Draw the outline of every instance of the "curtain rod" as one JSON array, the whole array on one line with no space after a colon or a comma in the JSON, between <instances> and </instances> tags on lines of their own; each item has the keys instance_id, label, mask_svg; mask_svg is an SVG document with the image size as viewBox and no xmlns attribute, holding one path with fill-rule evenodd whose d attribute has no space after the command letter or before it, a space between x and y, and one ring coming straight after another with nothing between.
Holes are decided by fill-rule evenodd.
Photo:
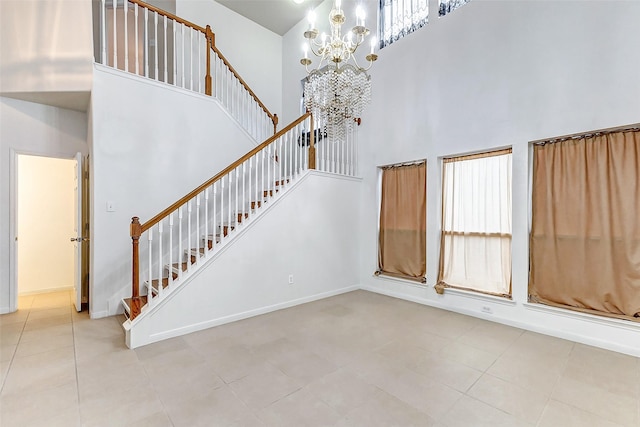
<instances>
[{"instance_id":1,"label":"curtain rod","mask_svg":"<svg viewBox=\"0 0 640 427\"><path fill-rule=\"evenodd\" d=\"M418 160L406 162L397 163L378 166L378 167L382 169L386 169L405 166L418 165L425 163L426 165L426 159L421 159L423 160Z\"/></svg>"},{"instance_id":2,"label":"curtain rod","mask_svg":"<svg viewBox=\"0 0 640 427\"><path fill-rule=\"evenodd\" d=\"M531 141L532 145L543 145L571 140L575 140L598 136L603 135L620 132L640 131L640 123L636 124L597 130L592 131L583 133L571 134L562 136Z\"/></svg>"}]
</instances>

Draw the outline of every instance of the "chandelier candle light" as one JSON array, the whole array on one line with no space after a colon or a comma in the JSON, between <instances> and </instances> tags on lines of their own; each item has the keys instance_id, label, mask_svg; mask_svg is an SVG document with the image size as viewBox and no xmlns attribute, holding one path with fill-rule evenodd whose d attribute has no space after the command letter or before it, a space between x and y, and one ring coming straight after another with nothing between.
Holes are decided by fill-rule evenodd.
<instances>
[{"instance_id":1,"label":"chandelier candle light","mask_svg":"<svg viewBox=\"0 0 640 427\"><path fill-rule=\"evenodd\" d=\"M365 10L359 5L356 10L356 25L343 36L342 27L346 20L345 14L341 8L341 0L335 0L329 15L331 34L322 33L318 41L319 32L315 27L315 14L312 10L308 15L309 29L303 33L307 41L303 46L304 56L299 62L304 65L308 74L304 84L304 93L305 107L326 126L328 140L343 141L347 130L353 126L355 120L359 119L364 107L370 102L371 90L370 76L366 72L379 57L374 52L377 39L371 38L371 52L364 57L368 63L367 68L360 67L355 56L355 52L371 31L365 27ZM312 61L309 57L309 51L319 59L317 66L310 68Z\"/></svg>"}]
</instances>

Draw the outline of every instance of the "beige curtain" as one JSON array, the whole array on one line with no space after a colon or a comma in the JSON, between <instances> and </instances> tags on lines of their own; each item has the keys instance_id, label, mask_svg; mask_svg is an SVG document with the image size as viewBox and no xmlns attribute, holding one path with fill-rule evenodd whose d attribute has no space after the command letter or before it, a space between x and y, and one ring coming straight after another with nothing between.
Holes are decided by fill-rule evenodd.
<instances>
[{"instance_id":1,"label":"beige curtain","mask_svg":"<svg viewBox=\"0 0 640 427\"><path fill-rule=\"evenodd\" d=\"M382 196L380 212L379 246L378 261L379 273L423 281L426 273L426 163L397 166L382 169Z\"/></svg>"},{"instance_id":2,"label":"beige curtain","mask_svg":"<svg viewBox=\"0 0 640 427\"><path fill-rule=\"evenodd\" d=\"M511 149L444 159L443 164L443 190L442 225L440 253L440 270L436 291L440 293L447 287L462 288L495 295L509 296L511 292L511 243L512 223L511 218L512 158Z\"/></svg>"},{"instance_id":3,"label":"beige curtain","mask_svg":"<svg viewBox=\"0 0 640 427\"><path fill-rule=\"evenodd\" d=\"M529 291L531 300L612 315L640 317L640 131L626 131L534 146L534 157L532 216L532 228L530 238L530 276Z\"/></svg>"}]
</instances>

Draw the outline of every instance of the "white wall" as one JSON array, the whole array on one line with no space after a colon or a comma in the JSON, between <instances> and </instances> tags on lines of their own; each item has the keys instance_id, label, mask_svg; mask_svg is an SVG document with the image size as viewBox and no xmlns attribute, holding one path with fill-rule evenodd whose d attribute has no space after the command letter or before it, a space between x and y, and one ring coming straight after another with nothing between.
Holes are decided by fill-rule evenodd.
<instances>
[{"instance_id":1,"label":"white wall","mask_svg":"<svg viewBox=\"0 0 640 427\"><path fill-rule=\"evenodd\" d=\"M176 0L176 15L204 27L209 24L215 35L216 46L269 110L272 113L282 116L282 37L227 8L212 0L207 1L193 0ZM279 130L291 121L285 122L280 119Z\"/></svg>"},{"instance_id":2,"label":"white wall","mask_svg":"<svg viewBox=\"0 0 640 427\"><path fill-rule=\"evenodd\" d=\"M133 216L139 216L141 223L149 219L214 175L254 147L256 143L222 109L216 100L210 97L159 83L95 64L91 109L92 130L91 175L92 188L90 313L93 318L115 314L119 309L120 298L131 296L131 240L129 234L129 225ZM114 203L115 212L106 212L107 201Z\"/></svg>"},{"instance_id":3,"label":"white wall","mask_svg":"<svg viewBox=\"0 0 640 427\"><path fill-rule=\"evenodd\" d=\"M435 19L425 28L381 51L381 57L374 72L374 98L365 120L362 164L367 191L363 191L363 232L361 270L362 286L479 316L482 305L492 307L494 314L486 317L519 326L635 354L640 354L639 328L618 326L618 322L602 322L577 315L567 317L527 308L528 265L529 141L551 136L640 122L640 81L637 74L640 58L626 53L640 51L640 5L636 2L577 2L481 1L475 0L445 18ZM448 292L441 298L435 292L372 277L376 261L376 165L426 157L428 162L428 196L427 276L429 285L436 284L439 248L441 170L438 161L441 156L484 150L513 145L513 305L505 305L464 293ZM397 78L399 69L403 69L402 78Z\"/></svg>"},{"instance_id":4,"label":"white wall","mask_svg":"<svg viewBox=\"0 0 640 427\"><path fill-rule=\"evenodd\" d=\"M381 50L379 59L372 69L372 103L364 115L360 138L360 169L364 179L361 200L360 280L363 288L632 354L640 355L640 328L635 324L601 319L560 310L542 309L527 304L528 264L529 162L528 141L565 134L640 122L640 57L631 53L640 51L640 2L618 1L524 1L475 0L443 18L437 18L437 1L432 1L430 23L424 28ZM439 160L442 156L480 151L505 146L513 146L513 303L450 290L440 297L432 290L438 274L441 171ZM427 288L375 277L377 248L377 166L427 157ZM298 98L284 94L285 112L297 107ZM301 39L291 42L286 34L284 49L297 49ZM285 75L293 73L299 64L283 64ZM491 307L494 315L485 315L480 312L482 305Z\"/></svg>"},{"instance_id":5,"label":"white wall","mask_svg":"<svg viewBox=\"0 0 640 427\"><path fill-rule=\"evenodd\" d=\"M18 202L17 209L18 237L18 290L19 294L40 292L74 287L74 247L69 238L75 236L74 227L74 190L75 160L61 159L37 156L21 155L18 158Z\"/></svg>"},{"instance_id":6,"label":"white wall","mask_svg":"<svg viewBox=\"0 0 640 427\"><path fill-rule=\"evenodd\" d=\"M216 258L194 275L192 279L179 287L150 314L139 318L130 332L129 345L134 347L228 322L347 291L357 289L359 273L353 267L358 261L357 225L359 221L358 196L361 186L360 180L316 172L308 172L286 192L269 203L267 210L247 226L246 232L236 237ZM289 274L293 274L294 284L288 284Z\"/></svg>"},{"instance_id":7,"label":"white wall","mask_svg":"<svg viewBox=\"0 0 640 427\"><path fill-rule=\"evenodd\" d=\"M91 0L1 0L0 5L0 65L2 77L0 84L0 93L45 92L90 92L93 55Z\"/></svg>"},{"instance_id":8,"label":"white wall","mask_svg":"<svg viewBox=\"0 0 640 427\"><path fill-rule=\"evenodd\" d=\"M0 313L5 313L16 308L12 305L15 298L10 286L15 279L15 248L14 239L16 231L13 227L13 214L11 207L15 205L15 164L16 154L28 154L67 158L73 158L77 152L87 153L87 115L84 113L12 99L0 97L0 299Z\"/></svg>"}]
</instances>

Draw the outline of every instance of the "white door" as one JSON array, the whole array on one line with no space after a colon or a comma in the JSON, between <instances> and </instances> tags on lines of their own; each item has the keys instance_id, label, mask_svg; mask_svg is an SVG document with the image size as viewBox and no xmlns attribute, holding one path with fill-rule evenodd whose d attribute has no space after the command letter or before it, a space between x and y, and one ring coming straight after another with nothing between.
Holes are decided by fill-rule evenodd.
<instances>
[{"instance_id":1,"label":"white door","mask_svg":"<svg viewBox=\"0 0 640 427\"><path fill-rule=\"evenodd\" d=\"M82 297L82 247L83 243L82 218L82 175L83 171L82 164L82 154L77 152L75 160L76 160L74 168L75 173L74 188L74 230L75 236L70 239L74 245L74 282L75 304L77 311L81 311Z\"/></svg>"}]
</instances>

